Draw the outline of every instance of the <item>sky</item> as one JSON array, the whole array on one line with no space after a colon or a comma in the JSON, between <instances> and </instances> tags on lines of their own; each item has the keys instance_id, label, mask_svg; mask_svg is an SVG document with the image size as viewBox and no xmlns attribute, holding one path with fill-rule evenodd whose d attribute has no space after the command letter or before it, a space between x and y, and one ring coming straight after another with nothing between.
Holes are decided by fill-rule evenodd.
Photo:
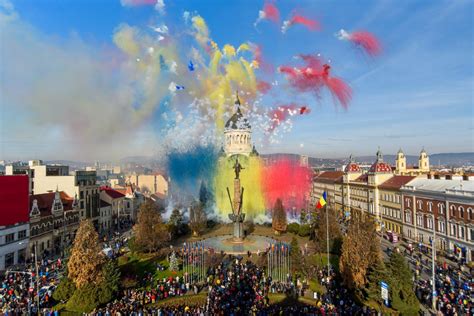
<instances>
[{"instance_id":1,"label":"sky","mask_svg":"<svg viewBox=\"0 0 474 316\"><path fill-rule=\"evenodd\" d=\"M265 2L248 0L234 1L200 0L176 1L164 0L163 5L129 5L143 0L60 0L14 1L0 0L0 160L30 159L111 160L129 156L162 154L166 149L189 145L220 134L219 128L213 129L217 113L203 109L205 105L194 102L212 94L214 87L203 83L211 71L204 64L192 72L186 70L187 61L200 56L206 59L205 46L199 39L213 40L221 49L226 43L237 47L244 42L261 46L264 62L274 66L301 64L296 56L303 54L321 54L335 76L343 79L352 89L352 98L346 111L325 89L319 96L294 90L281 73L252 69L258 79L276 83L268 93L261 95L252 91L247 95L248 108L260 113L253 125L258 151L265 153L288 152L328 158L375 154L379 145L384 153L393 154L401 147L406 154L418 154L423 146L429 153L474 152L474 20L474 5L472 1L274 1L282 16L278 24L266 19L253 26ZM270 137L266 133L269 127L262 122L262 111L291 102L312 108L308 115L295 116ZM372 58L350 42L338 40L335 35L341 28L350 31L364 30L373 33L382 44L382 54ZM300 25L293 26L283 35L280 29L282 22L290 17L294 11L321 22L321 31L312 31ZM173 61L177 62L178 72L166 75L155 61L144 55L142 47L153 47L164 56L168 73ZM210 34L200 32L194 23L197 16L203 17ZM151 28L164 25L170 29L164 40L157 40L160 34ZM171 91L170 83L187 87L184 91ZM231 103L225 107L224 117L234 110ZM243 52L249 62L254 58ZM188 21L182 16L189 12Z\"/></svg>"}]
</instances>

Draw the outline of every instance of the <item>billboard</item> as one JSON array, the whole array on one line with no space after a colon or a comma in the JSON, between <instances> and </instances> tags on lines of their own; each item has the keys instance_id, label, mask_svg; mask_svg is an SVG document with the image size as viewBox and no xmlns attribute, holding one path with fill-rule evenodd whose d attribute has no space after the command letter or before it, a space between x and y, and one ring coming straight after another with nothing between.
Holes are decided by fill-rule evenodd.
<instances>
[{"instance_id":1,"label":"billboard","mask_svg":"<svg viewBox=\"0 0 474 316\"><path fill-rule=\"evenodd\" d=\"M0 176L0 226L6 226L13 225L17 223L25 223L29 221L29 177L26 175L10 175L6 176Z\"/></svg>"}]
</instances>

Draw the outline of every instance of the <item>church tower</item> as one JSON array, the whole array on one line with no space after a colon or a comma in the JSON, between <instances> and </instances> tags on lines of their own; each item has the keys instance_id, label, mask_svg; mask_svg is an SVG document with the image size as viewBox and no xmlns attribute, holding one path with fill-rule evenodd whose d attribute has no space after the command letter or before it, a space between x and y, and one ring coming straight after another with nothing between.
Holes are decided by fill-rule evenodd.
<instances>
[{"instance_id":1,"label":"church tower","mask_svg":"<svg viewBox=\"0 0 474 316\"><path fill-rule=\"evenodd\" d=\"M396 173L400 175L406 173L407 166L406 165L406 158L401 148L400 148L397 154L396 161Z\"/></svg>"},{"instance_id":2,"label":"church tower","mask_svg":"<svg viewBox=\"0 0 474 316\"><path fill-rule=\"evenodd\" d=\"M420 153L418 165L419 170L423 172L427 172L430 170L429 159L428 155L425 150L424 148L423 148Z\"/></svg>"},{"instance_id":3,"label":"church tower","mask_svg":"<svg viewBox=\"0 0 474 316\"><path fill-rule=\"evenodd\" d=\"M237 154L241 154L247 156L251 154L253 149L251 139L251 127L247 119L243 115L240 108L240 100L237 94L235 104L237 107L236 111L225 124L224 135L224 151L227 157Z\"/></svg>"}]
</instances>

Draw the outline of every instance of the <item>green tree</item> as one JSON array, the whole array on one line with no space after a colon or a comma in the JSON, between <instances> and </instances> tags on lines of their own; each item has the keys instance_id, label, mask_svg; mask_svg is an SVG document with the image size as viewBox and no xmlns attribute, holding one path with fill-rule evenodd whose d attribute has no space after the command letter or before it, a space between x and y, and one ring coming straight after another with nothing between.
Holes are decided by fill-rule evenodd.
<instances>
[{"instance_id":1,"label":"green tree","mask_svg":"<svg viewBox=\"0 0 474 316\"><path fill-rule=\"evenodd\" d=\"M183 216L179 209L180 208L174 208L171 214L167 224L169 230L173 237L181 236L184 232L184 227Z\"/></svg>"},{"instance_id":2,"label":"green tree","mask_svg":"<svg viewBox=\"0 0 474 316\"><path fill-rule=\"evenodd\" d=\"M301 209L300 216L300 224L303 225L304 225L308 223L307 215L308 215L305 209Z\"/></svg>"},{"instance_id":3,"label":"green tree","mask_svg":"<svg viewBox=\"0 0 474 316\"><path fill-rule=\"evenodd\" d=\"M289 224L288 223L287 230L289 233L298 234L300 229L300 225L298 223L294 222Z\"/></svg>"},{"instance_id":4,"label":"green tree","mask_svg":"<svg viewBox=\"0 0 474 316\"><path fill-rule=\"evenodd\" d=\"M120 274L117 264L114 260L108 260L103 266L101 273L103 275L103 279L100 284L96 284L90 283L76 289L66 304L68 310L83 313L89 313L94 309L111 301L115 296L119 290Z\"/></svg>"},{"instance_id":5,"label":"green tree","mask_svg":"<svg viewBox=\"0 0 474 316\"><path fill-rule=\"evenodd\" d=\"M393 252L388 265L391 277L389 281L390 291L390 297L393 308L400 312L401 315L417 315L419 310L419 302L413 290L413 280L412 282L413 275L404 257L399 252Z\"/></svg>"},{"instance_id":6,"label":"green tree","mask_svg":"<svg viewBox=\"0 0 474 316\"><path fill-rule=\"evenodd\" d=\"M298 241L295 236L293 237L290 244L290 249L291 269L293 273L294 273L301 270L303 262L303 260L301 252Z\"/></svg>"},{"instance_id":7,"label":"green tree","mask_svg":"<svg viewBox=\"0 0 474 316\"><path fill-rule=\"evenodd\" d=\"M61 302L62 301L67 301L74 293L76 289L74 282L73 282L66 276L62 278L61 279L61 280L57 287L53 293L53 298L57 301Z\"/></svg>"},{"instance_id":8,"label":"green tree","mask_svg":"<svg viewBox=\"0 0 474 316\"><path fill-rule=\"evenodd\" d=\"M133 226L134 238L134 244L139 250L151 252L156 251L162 247L167 243L168 236L168 232L166 227L162 221L161 215L154 202L150 200L146 200L140 207L138 213L137 224Z\"/></svg>"},{"instance_id":9,"label":"green tree","mask_svg":"<svg viewBox=\"0 0 474 316\"><path fill-rule=\"evenodd\" d=\"M311 229L310 225L306 224L302 225L301 224L298 230L298 235L302 237L306 237L310 235Z\"/></svg>"},{"instance_id":10,"label":"green tree","mask_svg":"<svg viewBox=\"0 0 474 316\"><path fill-rule=\"evenodd\" d=\"M81 222L74 241L70 257L67 264L68 272L68 278L74 283L77 288L81 288L87 284L99 284L103 281L102 268L105 261L105 257L101 251L98 235L90 219L81 221Z\"/></svg>"},{"instance_id":11,"label":"green tree","mask_svg":"<svg viewBox=\"0 0 474 316\"><path fill-rule=\"evenodd\" d=\"M179 270L179 266L177 256L176 258L176 253L173 251L170 256L169 259L169 270L172 271L177 271Z\"/></svg>"},{"instance_id":12,"label":"green tree","mask_svg":"<svg viewBox=\"0 0 474 316\"><path fill-rule=\"evenodd\" d=\"M281 199L277 199L273 210L272 221L272 227L276 234L279 234L286 231L287 227L287 218L285 210Z\"/></svg>"},{"instance_id":13,"label":"green tree","mask_svg":"<svg viewBox=\"0 0 474 316\"><path fill-rule=\"evenodd\" d=\"M368 270L367 277L367 284L364 292L367 299L372 300L376 302L381 306L383 306L383 301L381 297L381 282L383 281L387 283L389 282L389 273L385 264L383 260L379 260L373 264Z\"/></svg>"},{"instance_id":14,"label":"green tree","mask_svg":"<svg viewBox=\"0 0 474 316\"><path fill-rule=\"evenodd\" d=\"M204 231L207 225L207 217L204 208L203 204L200 202L195 202L197 201L193 202L190 208L189 225L189 226L192 231L194 236L198 236L202 234Z\"/></svg>"}]
</instances>

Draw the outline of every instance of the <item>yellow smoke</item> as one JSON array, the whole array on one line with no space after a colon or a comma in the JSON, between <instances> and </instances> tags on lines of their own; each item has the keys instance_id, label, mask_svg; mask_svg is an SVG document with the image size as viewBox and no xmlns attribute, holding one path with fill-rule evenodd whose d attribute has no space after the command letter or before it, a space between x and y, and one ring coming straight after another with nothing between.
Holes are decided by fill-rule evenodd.
<instances>
[{"instance_id":1,"label":"yellow smoke","mask_svg":"<svg viewBox=\"0 0 474 316\"><path fill-rule=\"evenodd\" d=\"M206 52L210 55L208 64L201 65L200 73L201 77L197 86L200 96L209 99L211 106L215 113L215 122L218 134L223 131L225 115L230 116L234 110L233 106L235 97L235 91L241 92L242 100L251 101L256 96L257 88L254 70L256 67L241 54L247 51L251 51L251 47L249 43L242 43L236 51L234 46L227 44L223 45L221 49L210 37L206 22L201 16L196 16L192 18L195 39ZM194 51L194 56L198 58L196 51Z\"/></svg>"},{"instance_id":2,"label":"yellow smoke","mask_svg":"<svg viewBox=\"0 0 474 316\"><path fill-rule=\"evenodd\" d=\"M244 169L240 172L241 185L244 189L243 204L242 210L246 215L246 219L251 219L261 214L265 214L265 205L263 192L261 182L263 164L260 158L255 156L246 157L242 155L238 155L239 162ZM235 175L233 167L236 155L228 158L223 157L219 159L214 182L214 189L217 208L221 215L225 217L232 211L226 188L229 188L233 200L234 181Z\"/></svg>"}]
</instances>

